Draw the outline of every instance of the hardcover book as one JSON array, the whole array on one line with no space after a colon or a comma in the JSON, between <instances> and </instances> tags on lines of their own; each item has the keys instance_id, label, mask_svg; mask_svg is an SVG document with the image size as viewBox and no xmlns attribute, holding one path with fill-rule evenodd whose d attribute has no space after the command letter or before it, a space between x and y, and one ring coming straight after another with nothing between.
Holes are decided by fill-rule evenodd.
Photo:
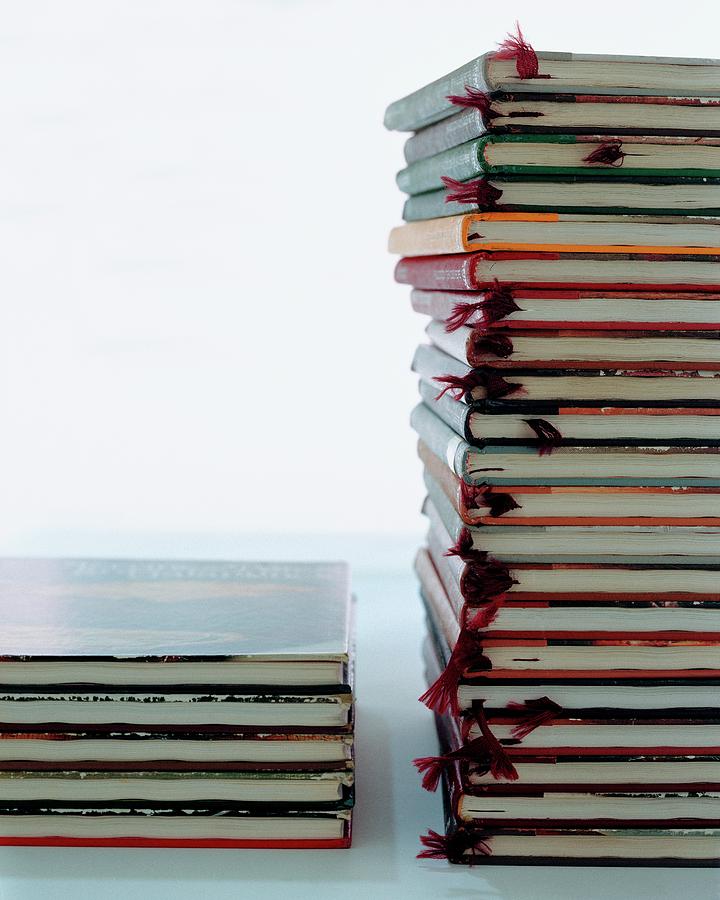
<instances>
[{"instance_id":1,"label":"hardcover book","mask_svg":"<svg viewBox=\"0 0 720 900\"><path fill-rule=\"evenodd\" d=\"M453 547L459 546L465 556L492 557L507 565L527 563L636 564L650 566L661 564L697 567L717 565L720 548L720 529L710 526L534 526L466 526L445 495L439 492L435 503L427 497L423 508L430 517L440 517L453 541Z\"/></svg>"},{"instance_id":2,"label":"hardcover book","mask_svg":"<svg viewBox=\"0 0 720 900\"><path fill-rule=\"evenodd\" d=\"M104 685L263 685L271 693L279 687L325 688L348 693L351 609L347 566L340 563L190 562L115 560L68 560L6 559L0 561L0 610L4 624L0 637L0 684L5 690L32 685L94 683Z\"/></svg>"},{"instance_id":3,"label":"hardcover book","mask_svg":"<svg viewBox=\"0 0 720 900\"><path fill-rule=\"evenodd\" d=\"M565 133L599 135L607 133L613 135L664 136L698 134L705 137L720 134L720 115L715 101L689 97L575 95L569 94L495 93L478 95L475 90L466 90L453 100L458 112L411 135L404 144L404 155L408 164L418 161L491 133Z\"/></svg>"},{"instance_id":4,"label":"hardcover book","mask_svg":"<svg viewBox=\"0 0 720 900\"><path fill-rule=\"evenodd\" d=\"M592 369L615 368L679 371L720 370L720 343L717 331L663 332L634 330L629 332L582 329L576 331L570 328L556 331L524 330L516 329L510 334L495 330L490 334L482 327L448 332L441 323L434 320L425 328L429 339L446 354L470 366L491 366L496 369L517 367L561 369L584 368Z\"/></svg>"},{"instance_id":5,"label":"hardcover book","mask_svg":"<svg viewBox=\"0 0 720 900\"><path fill-rule=\"evenodd\" d=\"M602 289L609 292L644 290L670 292L698 291L714 294L720 293L720 256L685 256L642 254L543 253L538 252L482 251L484 252L403 258L396 264L395 281L420 289L448 291L483 291L499 285L517 288L588 290Z\"/></svg>"},{"instance_id":6,"label":"hardcover book","mask_svg":"<svg viewBox=\"0 0 720 900\"><path fill-rule=\"evenodd\" d=\"M561 593L538 594L534 599L517 599L523 592L502 591L502 585L490 586L490 578L486 578L486 596L479 596L479 592L466 598L460 581L434 534L429 534L427 547L418 551L415 562L415 571L428 597L437 595L440 608L445 601L450 607L459 628L490 633L496 637L506 639L533 632L552 639L571 638L580 633L599 639L624 635L631 639L639 639L648 635L661 635L662 640L690 638L713 640L720 634L720 611L716 602L711 599L693 601L630 599L622 595L618 598L586 598L581 595L568 598ZM495 573L497 578L503 569L495 563Z\"/></svg>"},{"instance_id":7,"label":"hardcover book","mask_svg":"<svg viewBox=\"0 0 720 900\"><path fill-rule=\"evenodd\" d=\"M678 368L673 370L646 366L627 369L614 367L576 368L570 366L554 368L513 368L507 377L486 362L474 367L431 344L418 345L413 358L412 370L435 391L431 400L444 391L455 399L505 411L550 409L553 403L567 406L642 407L680 407L684 409L714 408L720 405L720 378L716 371ZM466 345L466 356L475 352Z\"/></svg>"},{"instance_id":8,"label":"hardcover book","mask_svg":"<svg viewBox=\"0 0 720 900\"><path fill-rule=\"evenodd\" d=\"M435 619L435 609L421 591L428 615L428 638L424 646L428 688L419 700L436 714L456 716L464 744L471 744L490 763L493 780L517 781L514 763L533 760L578 759L590 761L610 755L649 755L664 760L680 756L717 756L720 719L712 698L720 679L711 671L689 674L681 669L637 671L614 668L574 670L561 668L533 673L517 668L496 666L483 656L480 637L473 638L470 655L470 638L462 632L456 638L446 633L446 624ZM682 693L691 693L694 699L687 705L683 705Z\"/></svg>"},{"instance_id":9,"label":"hardcover book","mask_svg":"<svg viewBox=\"0 0 720 900\"><path fill-rule=\"evenodd\" d=\"M633 604L640 608L666 603L681 609L714 608L720 598L718 564L702 566L672 564L636 565L621 562L502 564L496 559L480 557L471 553L460 556L449 552L456 546L434 504L430 501L423 509L429 520L428 547L436 568L442 578L460 621L464 602L474 609L466 614L476 621L483 621L502 605L519 603L542 608L555 605L567 607L570 617L574 608L589 604L598 609L603 605L617 607L622 604Z\"/></svg>"},{"instance_id":10,"label":"hardcover book","mask_svg":"<svg viewBox=\"0 0 720 900\"><path fill-rule=\"evenodd\" d=\"M30 810L6 805L0 808L0 845L45 846L79 846L284 849L320 849L345 848L350 845L350 811L303 813L256 814L249 810L235 809L221 810L217 809L175 810L164 807L147 807L130 810L110 807L85 808L81 811L58 806Z\"/></svg>"},{"instance_id":11,"label":"hardcover book","mask_svg":"<svg viewBox=\"0 0 720 900\"><path fill-rule=\"evenodd\" d=\"M559 214L555 213L484 212L433 219L406 224L391 230L389 242L389 252L405 256L424 256L479 251L518 251L612 253L616 252L645 254L713 256L720 252L720 219L679 216L668 217Z\"/></svg>"},{"instance_id":12,"label":"hardcover book","mask_svg":"<svg viewBox=\"0 0 720 900\"><path fill-rule=\"evenodd\" d=\"M424 696L424 702L438 713L458 705L454 697L461 679L503 679L539 677L551 680L596 679L626 679L639 676L657 679L667 677L720 678L720 651L715 633L670 635L653 632L598 634L580 627L576 632L552 637L543 632L515 632L504 638L488 627L481 630L462 628L442 583L434 570L423 568L422 595L429 616L451 650L446 669Z\"/></svg>"},{"instance_id":13,"label":"hardcover book","mask_svg":"<svg viewBox=\"0 0 720 900\"><path fill-rule=\"evenodd\" d=\"M416 131L454 114L458 110L449 97L465 94L467 87L476 92L492 93L500 91L520 93L627 96L638 95L720 97L720 62L716 60L679 58L537 52L519 34L504 43L499 51L490 51L431 83L390 104L385 113L385 125L389 130Z\"/></svg>"},{"instance_id":14,"label":"hardcover book","mask_svg":"<svg viewBox=\"0 0 720 900\"><path fill-rule=\"evenodd\" d=\"M571 748L525 747L525 739L540 729L553 737L573 729L587 738L603 730L621 732L623 726L633 732L634 728L672 733L674 726L670 720L663 726L620 720L593 721L591 717L568 719L563 712L539 714L524 721L508 711L507 715L490 713L488 717L494 734L506 734L509 727L522 737L501 737L499 741L512 767L505 772L491 771L488 753L482 738L469 741L465 738L471 718L459 719L449 715L435 716L441 752L439 756L415 760L415 765L423 775L423 787L431 791L436 790L443 772L456 775L459 789L492 793L494 789L523 792L530 786L551 792L565 789L591 791L598 787L607 790L643 789L680 791L689 789L717 791L720 786L720 758L711 754L685 754L679 749L673 754L654 754L652 747L615 748L610 752L601 746Z\"/></svg>"},{"instance_id":15,"label":"hardcover book","mask_svg":"<svg viewBox=\"0 0 720 900\"><path fill-rule=\"evenodd\" d=\"M488 135L415 162L398 172L396 179L399 189L410 196L442 188L446 181L462 183L486 175L580 176L590 178L620 180L640 177L658 179L669 178L720 178L720 139L704 137L638 137L571 134L510 134L506 135ZM608 147L615 147L612 161L602 161Z\"/></svg>"},{"instance_id":16,"label":"hardcover book","mask_svg":"<svg viewBox=\"0 0 720 900\"><path fill-rule=\"evenodd\" d=\"M676 292L669 294L649 291L629 292L526 290L494 288L480 292L411 290L411 303L414 311L441 322L448 333L464 327L506 331L521 330L572 330L635 331L667 330L676 332L717 330L720 310L715 308L719 297L699 292Z\"/></svg>"},{"instance_id":17,"label":"hardcover book","mask_svg":"<svg viewBox=\"0 0 720 900\"><path fill-rule=\"evenodd\" d=\"M520 445L535 447L540 454L551 454L555 447L570 446L653 446L720 447L720 410L716 407L692 408L660 406L566 406L560 401L545 401L523 407L522 401L515 405L511 401L489 400L467 403L447 395L438 396L434 387L426 382L420 381L420 393L422 398L447 424L470 444L482 447L488 444L499 446ZM543 418L526 418L539 413Z\"/></svg>"},{"instance_id":18,"label":"hardcover book","mask_svg":"<svg viewBox=\"0 0 720 900\"><path fill-rule=\"evenodd\" d=\"M720 488L655 487L527 486L470 486L457 477L440 458L432 454L422 442L419 447L419 454L424 464L424 478L428 496L435 498L445 496L466 525L497 525L510 524L533 525L638 525L647 524L720 526Z\"/></svg>"},{"instance_id":19,"label":"hardcover book","mask_svg":"<svg viewBox=\"0 0 720 900\"><path fill-rule=\"evenodd\" d=\"M585 446L579 447L561 446L544 455L538 454L538 445L501 446L488 443L481 447L473 446L438 416L436 404L433 400L432 408L424 403L417 405L411 415L411 425L430 450L445 461L456 475L471 484L515 485L526 484L561 485L672 486L697 486L720 487L720 451L714 447L689 448L664 446L617 447Z\"/></svg>"},{"instance_id":20,"label":"hardcover book","mask_svg":"<svg viewBox=\"0 0 720 900\"><path fill-rule=\"evenodd\" d=\"M581 175L525 175L511 174L487 176L461 182L448 179L444 181L446 187L408 196L403 207L403 220L410 222L482 211L540 213L575 213L715 216L720 215L720 183L717 178L659 177L639 177L620 179L588 177Z\"/></svg>"},{"instance_id":21,"label":"hardcover book","mask_svg":"<svg viewBox=\"0 0 720 900\"><path fill-rule=\"evenodd\" d=\"M122 731L83 730L67 731L0 731L0 769L8 771L105 771L138 772L150 771L191 772L200 768L208 772L271 771L340 771L353 768L353 736L349 734L305 730L262 732L213 731L207 732L142 731L129 729Z\"/></svg>"}]
</instances>

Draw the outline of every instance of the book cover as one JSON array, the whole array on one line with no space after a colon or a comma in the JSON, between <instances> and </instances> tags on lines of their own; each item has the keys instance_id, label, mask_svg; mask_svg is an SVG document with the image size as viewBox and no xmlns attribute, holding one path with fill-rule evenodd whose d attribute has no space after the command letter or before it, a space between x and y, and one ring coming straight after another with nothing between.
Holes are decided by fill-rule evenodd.
<instances>
[{"instance_id":1,"label":"book cover","mask_svg":"<svg viewBox=\"0 0 720 900\"><path fill-rule=\"evenodd\" d=\"M469 484L476 485L486 482L495 485L539 484L550 485L684 486L720 487L720 453L717 448L649 447L580 447L562 446L543 456L539 456L537 446L501 446L490 444L480 447L473 446L438 416L434 400L432 407L424 403L418 404L411 413L411 425L418 435L433 453L446 461L451 470Z\"/></svg>"},{"instance_id":2,"label":"book cover","mask_svg":"<svg viewBox=\"0 0 720 900\"><path fill-rule=\"evenodd\" d=\"M598 746L599 754L584 755L580 747L576 753L555 753L552 748L538 748L534 754L515 754L525 738L538 729L567 729L563 715L528 711L525 720L517 715L488 713L488 720L495 733L505 734L509 726L524 738L499 738L514 769L502 774L490 771L490 760L482 739L466 740L464 722L449 715L435 715L435 721L440 747L440 755L415 761L419 772L424 773L423 787L431 792L437 788L443 771L455 770L461 790L481 790L491 794L496 790L525 792L530 785L546 791L581 790L591 792L600 787L604 790L630 790L641 785L647 790L688 790L692 785L695 789L717 791L720 787L720 757L712 754L685 754L679 751L674 754L658 755L639 747L621 752L610 752ZM576 731L591 731L610 727L618 729L639 727L636 722L621 719L605 720L600 726L591 717L574 719ZM667 722L667 730L672 728L672 722Z\"/></svg>"},{"instance_id":3,"label":"book cover","mask_svg":"<svg viewBox=\"0 0 720 900\"><path fill-rule=\"evenodd\" d=\"M540 455L552 454L554 448L566 446L601 447L640 447L667 446L720 448L720 416L717 407L702 408L661 406L651 407L565 405L551 400L514 408L509 400L469 402L454 399L448 394L438 395L434 386L421 379L419 387L421 398L448 425L469 444L481 448L488 444L502 447L517 445L535 447ZM542 418L523 418L536 413Z\"/></svg>"},{"instance_id":4,"label":"book cover","mask_svg":"<svg viewBox=\"0 0 720 900\"><path fill-rule=\"evenodd\" d=\"M450 97L465 94L467 87L476 92L492 93L498 91L532 93L610 95L672 95L706 97L720 96L720 62L715 60L567 53L536 51L518 34L502 44L500 52L490 51L389 105L385 113L384 122L386 129L402 131L416 131L452 115L457 110Z\"/></svg>"},{"instance_id":5,"label":"book cover","mask_svg":"<svg viewBox=\"0 0 720 900\"><path fill-rule=\"evenodd\" d=\"M134 731L129 728L123 731L83 730L79 729L62 731L0 730L0 768L7 771L121 771L136 772L150 771L189 772L199 769L212 772L262 771L340 771L353 769L353 736L348 734L316 733L307 730L263 732L211 731L207 733Z\"/></svg>"},{"instance_id":6,"label":"book cover","mask_svg":"<svg viewBox=\"0 0 720 900\"><path fill-rule=\"evenodd\" d=\"M703 179L675 177L651 178L637 177L619 180L590 178L570 175L538 176L513 174L485 176L462 182L449 182L447 187L408 196L404 201L402 217L406 223L483 211L540 213L545 212L587 214L593 213L625 215L638 214L672 216L696 215L703 216L720 216L720 180L710 178Z\"/></svg>"},{"instance_id":7,"label":"book cover","mask_svg":"<svg viewBox=\"0 0 720 900\"><path fill-rule=\"evenodd\" d=\"M411 302L413 311L442 322L446 332L454 332L466 326L505 331L558 329L620 331L638 330L642 331L663 330L682 332L694 330L711 331L718 327L718 315L714 310L714 302L720 297L699 292L682 292L664 293L651 291L633 292L527 290L506 288L476 292L411 290Z\"/></svg>"},{"instance_id":8,"label":"book cover","mask_svg":"<svg viewBox=\"0 0 720 900\"><path fill-rule=\"evenodd\" d=\"M653 566L666 564L698 569L717 566L718 542L720 538L720 530L711 526L554 526L466 526L445 495L440 490L435 502L426 497L422 510L431 521L440 518L452 540L452 547L466 559L482 561L490 557L509 566L526 563L556 564L627 565Z\"/></svg>"},{"instance_id":9,"label":"book cover","mask_svg":"<svg viewBox=\"0 0 720 900\"><path fill-rule=\"evenodd\" d=\"M720 293L719 257L694 257L652 255L511 252L507 251L485 252L402 258L395 267L395 281L425 290L458 291L484 291L499 285L517 288L588 290L604 289L609 292L642 290L665 291L696 291L715 294Z\"/></svg>"},{"instance_id":10,"label":"book cover","mask_svg":"<svg viewBox=\"0 0 720 900\"><path fill-rule=\"evenodd\" d=\"M5 559L0 562L0 605L4 626L0 635L0 684L99 682L134 684L240 683L282 685L284 680L310 685L347 685L350 653L351 609L347 565L340 563L295 563L174 561Z\"/></svg>"},{"instance_id":11,"label":"book cover","mask_svg":"<svg viewBox=\"0 0 720 900\"><path fill-rule=\"evenodd\" d=\"M50 806L41 812L14 807L3 806L0 810L0 846L55 846L184 848L273 849L339 849L349 847L351 839L351 811L331 812L267 813L260 817L249 810L172 810L160 807L138 808L129 811L110 807L78 810Z\"/></svg>"},{"instance_id":12,"label":"book cover","mask_svg":"<svg viewBox=\"0 0 720 900\"><path fill-rule=\"evenodd\" d=\"M581 176L588 179L615 180L642 178L720 178L720 139L708 137L684 138L680 137L614 136L566 133L562 134L521 134L487 135L417 161L398 172L396 178L397 185L404 194L415 195L442 188L446 179L453 183L464 182L486 175ZM617 148L612 161L598 162L597 157L609 146Z\"/></svg>"},{"instance_id":13,"label":"book cover","mask_svg":"<svg viewBox=\"0 0 720 900\"><path fill-rule=\"evenodd\" d=\"M456 693L461 680L479 678L504 679L534 677L552 679L662 678L667 677L720 678L720 654L714 634L697 636L691 632L668 637L665 633L609 634L597 638L582 629L551 638L540 632L517 632L505 638L500 637L490 628L480 631L461 627L443 585L435 571L423 567L422 597L428 614L452 650L446 670L423 697L423 701L436 712L443 713L450 708L457 713Z\"/></svg>"},{"instance_id":14,"label":"book cover","mask_svg":"<svg viewBox=\"0 0 720 900\"><path fill-rule=\"evenodd\" d=\"M354 805L353 772L308 771L304 772L215 772L203 770L201 763L193 772L174 772L149 769L143 772L62 771L0 770L0 806L16 805L26 810L38 810L54 804L81 811L85 808L107 805L117 809L132 809L138 806L159 804L171 808L191 809L202 808L223 810L239 808L257 812L291 809L312 811L350 808Z\"/></svg>"},{"instance_id":15,"label":"book cover","mask_svg":"<svg viewBox=\"0 0 720 900\"><path fill-rule=\"evenodd\" d=\"M717 371L679 368L667 369L634 365L630 368L611 367L573 368L572 364L562 367L514 367L510 373L502 373L485 360L482 365L474 366L429 344L421 344L416 348L411 368L434 393L432 400L442 391L458 400L496 411L550 411L559 407L613 407L628 408L655 407L660 408L713 409L720 405L720 378ZM464 351L461 345L457 355L473 353L471 349Z\"/></svg>"},{"instance_id":16,"label":"book cover","mask_svg":"<svg viewBox=\"0 0 720 900\"><path fill-rule=\"evenodd\" d=\"M549 212L480 212L407 223L391 230L389 241L389 252L407 257L450 254L479 251L507 251L607 253L714 256L720 252L720 219L682 216L664 217L632 215L584 215Z\"/></svg>"},{"instance_id":17,"label":"book cover","mask_svg":"<svg viewBox=\"0 0 720 900\"><path fill-rule=\"evenodd\" d=\"M484 327L459 329L450 332L434 319L426 326L426 334L435 346L447 354L471 367L490 367L494 369L513 369L517 367L536 369L613 369L698 372L720 370L720 352L716 329L708 331L624 331L617 329L608 333L602 330L581 329L577 331L569 327L558 330L515 330L510 334L497 329L489 333Z\"/></svg>"},{"instance_id":18,"label":"book cover","mask_svg":"<svg viewBox=\"0 0 720 900\"><path fill-rule=\"evenodd\" d=\"M677 136L696 134L711 136L718 135L717 104L702 98L683 97L582 95L563 94L504 93L480 94L466 90L454 100L457 111L448 117L413 134L404 143L404 156L408 164L434 155L487 134L570 132L576 134L652 135Z\"/></svg>"},{"instance_id":19,"label":"book cover","mask_svg":"<svg viewBox=\"0 0 720 900\"><path fill-rule=\"evenodd\" d=\"M466 661L463 672L457 666L447 682L447 705L435 711L436 715L448 711L456 720L464 743L495 736L504 754L490 741L485 750L494 750L500 762L505 755L512 761L578 757L589 761L609 755L648 755L663 758L682 756L720 756L720 719L715 698L720 679L711 675L689 679L684 673L667 673L662 677L647 677L640 673L628 678L617 672L605 672L601 678L582 675L569 679L553 675L541 679L517 673L494 679L490 671L472 672ZM452 659L452 646L428 605L427 634L423 647L427 684L432 685L447 671ZM501 765L492 774L502 777Z\"/></svg>"},{"instance_id":20,"label":"book cover","mask_svg":"<svg viewBox=\"0 0 720 900\"><path fill-rule=\"evenodd\" d=\"M455 475L442 460L421 444L418 453L424 464L424 479L428 496L436 499L441 491L466 525L490 525L517 524L533 526L556 525L612 525L616 526L652 524L663 525L696 525L720 526L720 488L580 486L469 486Z\"/></svg>"}]
</instances>

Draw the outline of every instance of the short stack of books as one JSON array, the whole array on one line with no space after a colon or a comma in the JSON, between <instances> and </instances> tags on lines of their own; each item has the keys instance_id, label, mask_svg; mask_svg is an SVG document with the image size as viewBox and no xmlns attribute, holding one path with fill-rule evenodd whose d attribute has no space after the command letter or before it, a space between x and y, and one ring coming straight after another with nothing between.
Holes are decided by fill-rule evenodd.
<instances>
[{"instance_id":1,"label":"short stack of books","mask_svg":"<svg viewBox=\"0 0 720 900\"><path fill-rule=\"evenodd\" d=\"M467 863L713 865L720 859L720 108L720 61L536 53L519 32L496 50L389 106L385 121L388 128L410 132L398 184L406 194L404 224L391 232L390 250L401 255L395 278L412 287L413 310L431 319L414 361L422 401L411 414L425 478L428 537L415 562L428 621L425 661L429 687L422 699L436 714L441 753L415 761L427 789L444 788L446 832L424 835L421 856Z\"/></svg>"},{"instance_id":2,"label":"short stack of books","mask_svg":"<svg viewBox=\"0 0 720 900\"><path fill-rule=\"evenodd\" d=\"M5 559L0 566L0 844L81 846L338 848L350 845L353 781L352 605L345 563L202 562Z\"/></svg>"}]
</instances>

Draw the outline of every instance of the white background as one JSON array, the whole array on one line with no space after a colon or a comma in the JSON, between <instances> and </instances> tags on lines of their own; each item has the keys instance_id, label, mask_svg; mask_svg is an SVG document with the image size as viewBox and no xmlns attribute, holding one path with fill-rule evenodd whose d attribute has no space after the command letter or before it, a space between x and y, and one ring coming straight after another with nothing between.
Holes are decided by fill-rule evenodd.
<instances>
[{"instance_id":1,"label":"white background","mask_svg":"<svg viewBox=\"0 0 720 900\"><path fill-rule=\"evenodd\" d=\"M408 759L433 752L432 719L415 701L423 686L418 644L423 625L410 571L411 546L420 532L420 478L407 418L416 390L407 367L423 326L410 312L406 288L394 285L385 235L400 218L401 200L392 177L402 163L402 137L382 130L386 103L493 47L517 19L538 49L720 57L716 2L589 4L518 0L510 8L453 0L231 2L170 0L0 1L0 553L223 557L348 557L355 565L360 602L360 789L355 848L347 854L181 853L5 849L0 852L0 900L59 898L333 897L627 900L716 899L720 894L716 872L492 869L472 872L413 861L419 831L442 826L438 799L422 793Z\"/></svg>"},{"instance_id":2,"label":"white background","mask_svg":"<svg viewBox=\"0 0 720 900\"><path fill-rule=\"evenodd\" d=\"M720 10L716 2L633 2L599 7L567 2L516 0L512 7L452 0L389 0L385 2L141 0L0 1L0 549L12 550L18 535L71 528L92 532L419 531L420 478L407 418L415 397L415 382L407 370L423 324L410 313L407 288L394 285L385 236L400 217L401 197L392 178L401 164L402 136L385 132L380 123L387 103L495 45L518 18L536 48L719 57Z\"/></svg>"}]
</instances>

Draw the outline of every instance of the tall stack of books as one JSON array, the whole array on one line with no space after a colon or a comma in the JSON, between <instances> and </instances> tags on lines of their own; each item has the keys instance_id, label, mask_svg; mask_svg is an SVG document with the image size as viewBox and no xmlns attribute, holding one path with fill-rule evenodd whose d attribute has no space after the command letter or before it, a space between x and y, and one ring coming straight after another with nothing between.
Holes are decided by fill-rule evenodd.
<instances>
[{"instance_id":1,"label":"tall stack of books","mask_svg":"<svg viewBox=\"0 0 720 900\"><path fill-rule=\"evenodd\" d=\"M425 655L429 688L421 699L436 713L441 754L416 760L428 790L443 784L447 832L424 835L422 856L478 863L711 865L720 857L720 114L720 61L536 53L519 32L499 48L395 103L386 112L386 127L410 132L398 184L406 194L404 225L391 232L390 250L401 255L395 278L412 287L413 310L430 318L427 345L419 346L414 361L422 401L411 414L424 471L429 536L416 562L429 627Z\"/></svg>"},{"instance_id":2,"label":"tall stack of books","mask_svg":"<svg viewBox=\"0 0 720 900\"><path fill-rule=\"evenodd\" d=\"M349 846L353 787L352 608L345 564L67 560L2 560L0 568L0 844L83 846L336 848Z\"/></svg>"}]
</instances>

